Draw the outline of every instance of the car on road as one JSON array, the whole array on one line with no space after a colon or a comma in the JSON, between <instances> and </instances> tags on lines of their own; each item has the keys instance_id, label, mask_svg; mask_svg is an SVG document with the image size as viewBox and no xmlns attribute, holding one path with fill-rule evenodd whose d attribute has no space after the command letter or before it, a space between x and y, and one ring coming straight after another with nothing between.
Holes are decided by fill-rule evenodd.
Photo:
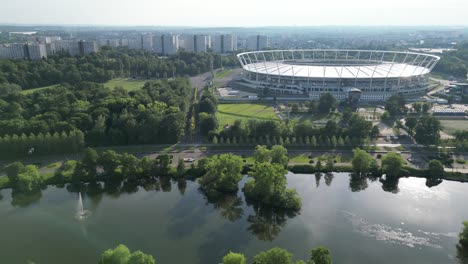
<instances>
[{"instance_id":1,"label":"car on road","mask_svg":"<svg viewBox=\"0 0 468 264\"><path fill-rule=\"evenodd\" d=\"M184 162L190 162L190 163L195 161L195 159L193 158L184 158L184 160L183 158Z\"/></svg>"}]
</instances>

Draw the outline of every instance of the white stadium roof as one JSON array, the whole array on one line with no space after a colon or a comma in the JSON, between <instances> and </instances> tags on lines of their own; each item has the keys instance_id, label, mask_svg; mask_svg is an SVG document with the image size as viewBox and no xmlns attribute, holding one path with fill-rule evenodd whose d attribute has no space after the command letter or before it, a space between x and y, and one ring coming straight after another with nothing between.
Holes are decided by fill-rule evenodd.
<instances>
[{"instance_id":1,"label":"white stadium roof","mask_svg":"<svg viewBox=\"0 0 468 264\"><path fill-rule=\"evenodd\" d=\"M393 78L417 76L429 73L441 58L434 55L411 52L384 51L372 50L332 50L322 49L320 50L272 50L240 53L237 56L244 70L258 74L263 74L272 76L279 75L279 76L305 78L352 78L356 79L377 78Z\"/></svg>"},{"instance_id":2,"label":"white stadium roof","mask_svg":"<svg viewBox=\"0 0 468 264\"><path fill-rule=\"evenodd\" d=\"M384 63L376 65L349 65L343 66L339 65L331 66L309 65L293 65L281 62L260 62L258 63L248 64L244 66L244 69L261 74L297 77L320 78L388 78L407 77L429 73L430 69L424 67L416 66L400 63Z\"/></svg>"}]
</instances>

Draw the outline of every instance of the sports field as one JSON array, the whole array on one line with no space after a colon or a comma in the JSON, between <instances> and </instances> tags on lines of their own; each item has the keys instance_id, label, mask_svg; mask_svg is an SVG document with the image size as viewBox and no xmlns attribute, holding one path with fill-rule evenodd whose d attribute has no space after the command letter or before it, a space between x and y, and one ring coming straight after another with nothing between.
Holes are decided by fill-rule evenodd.
<instances>
[{"instance_id":1,"label":"sports field","mask_svg":"<svg viewBox=\"0 0 468 264\"><path fill-rule=\"evenodd\" d=\"M246 122L250 119L261 120L265 121L268 120L279 121L279 117L275 114L271 105L257 104L218 104L218 111L216 114L218 121L220 129L226 125L231 125L237 120L241 120L242 122Z\"/></svg>"},{"instance_id":2,"label":"sports field","mask_svg":"<svg viewBox=\"0 0 468 264\"><path fill-rule=\"evenodd\" d=\"M443 131L448 134L453 135L454 133L455 132L459 130L464 130L464 131L468 130L468 120L440 120L441 123L443 127Z\"/></svg>"},{"instance_id":3,"label":"sports field","mask_svg":"<svg viewBox=\"0 0 468 264\"><path fill-rule=\"evenodd\" d=\"M146 82L146 80L136 80L128 78L116 78L104 83L104 86L113 89L116 87L123 87L126 91L130 91L140 89L143 87Z\"/></svg>"}]
</instances>

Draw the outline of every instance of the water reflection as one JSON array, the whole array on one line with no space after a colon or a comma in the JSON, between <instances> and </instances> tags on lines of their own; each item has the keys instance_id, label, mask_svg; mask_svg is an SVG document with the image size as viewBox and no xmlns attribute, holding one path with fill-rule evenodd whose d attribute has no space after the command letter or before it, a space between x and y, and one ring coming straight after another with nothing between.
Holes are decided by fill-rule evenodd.
<instances>
[{"instance_id":1,"label":"water reflection","mask_svg":"<svg viewBox=\"0 0 468 264\"><path fill-rule=\"evenodd\" d=\"M206 197L208 202L212 204L213 204L215 209L220 210L221 214L222 217L232 222L236 221L242 217L244 212L242 207L243 203L242 199L236 195L225 195L220 197L214 198L210 198Z\"/></svg>"},{"instance_id":2,"label":"water reflection","mask_svg":"<svg viewBox=\"0 0 468 264\"><path fill-rule=\"evenodd\" d=\"M328 186L330 186L334 178L334 174L332 173L326 173L324 178L325 180L325 184Z\"/></svg>"},{"instance_id":3,"label":"water reflection","mask_svg":"<svg viewBox=\"0 0 468 264\"><path fill-rule=\"evenodd\" d=\"M299 213L294 211L288 210L283 210L266 206L259 204L253 204L254 214L248 216L247 221L249 224L248 230L253 234L260 240L267 241L271 241L275 239L279 234L281 230L285 225L288 218L292 218L298 215Z\"/></svg>"},{"instance_id":4,"label":"water reflection","mask_svg":"<svg viewBox=\"0 0 468 264\"><path fill-rule=\"evenodd\" d=\"M315 173L316 187L318 188L320 186L321 176L322 178L322 173L318 172L319 173Z\"/></svg>"},{"instance_id":5,"label":"water reflection","mask_svg":"<svg viewBox=\"0 0 468 264\"><path fill-rule=\"evenodd\" d=\"M351 191L354 192L358 192L364 190L368 188L368 184L366 175L364 174L356 174L352 173L354 174L350 174L350 178L349 185Z\"/></svg>"},{"instance_id":6,"label":"water reflection","mask_svg":"<svg viewBox=\"0 0 468 264\"><path fill-rule=\"evenodd\" d=\"M399 178L397 177L393 177L387 176L379 179L382 184L382 190L387 191L385 192L390 192L395 194L399 192L399 188L398 186L399 182Z\"/></svg>"},{"instance_id":7,"label":"water reflection","mask_svg":"<svg viewBox=\"0 0 468 264\"><path fill-rule=\"evenodd\" d=\"M30 192L27 193L21 192L15 189L13 189L11 195L12 195L12 199L11 203L13 206L24 207L28 206L37 202L42 198L42 190L37 190Z\"/></svg>"}]
</instances>

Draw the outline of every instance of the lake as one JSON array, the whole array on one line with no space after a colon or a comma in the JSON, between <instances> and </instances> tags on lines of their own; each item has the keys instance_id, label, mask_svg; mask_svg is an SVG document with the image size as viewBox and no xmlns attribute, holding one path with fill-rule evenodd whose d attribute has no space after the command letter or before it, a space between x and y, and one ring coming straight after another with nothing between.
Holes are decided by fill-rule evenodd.
<instances>
[{"instance_id":1,"label":"lake","mask_svg":"<svg viewBox=\"0 0 468 264\"><path fill-rule=\"evenodd\" d=\"M41 192L25 196L13 194L11 190L0 190L2 198L0 202L0 255L3 263L25 263L29 259L38 264L68 264L97 263L102 252L121 243L126 245L132 250L141 250L154 256L158 264L179 263L219 263L223 255L230 251L243 252L249 259L258 252L276 246L282 247L294 254L295 259L307 259L311 248L322 245L331 249L334 263L361 264L372 263L427 264L455 263L457 235L461 230L463 220L468 220L468 184L445 181L438 185L430 188L426 186L426 180L418 178L403 178L396 182L371 181L364 178L350 177L348 173L338 173L321 176L289 173L288 185L297 189L303 204L301 212L297 215L273 211L248 205L239 191L239 197L227 197L220 201L210 202L199 192L197 182L171 182L167 179L140 187L132 186L109 186L105 188L92 186L83 191L84 208L92 212L91 217L80 221L75 218L79 191L69 186L65 188L49 187Z\"/></svg>"}]
</instances>

